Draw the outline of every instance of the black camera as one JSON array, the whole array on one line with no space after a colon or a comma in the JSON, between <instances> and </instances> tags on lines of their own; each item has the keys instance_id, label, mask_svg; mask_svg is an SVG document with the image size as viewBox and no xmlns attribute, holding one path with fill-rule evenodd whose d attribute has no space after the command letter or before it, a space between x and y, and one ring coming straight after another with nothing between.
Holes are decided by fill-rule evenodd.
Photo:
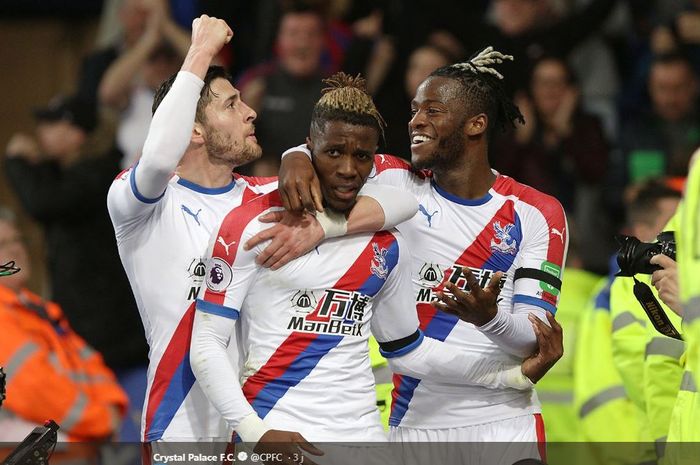
<instances>
[{"instance_id":1,"label":"black camera","mask_svg":"<svg viewBox=\"0 0 700 465\"><path fill-rule=\"evenodd\" d=\"M617 255L617 262L620 270L615 276L625 276L630 277L636 274L652 274L653 272L662 269L659 266L650 264L650 260L654 255L663 254L675 260L676 258L676 245L673 231L664 231L657 236L657 242L653 243L645 243L633 236L617 235L616 239L620 245L620 248Z\"/></svg>"}]
</instances>

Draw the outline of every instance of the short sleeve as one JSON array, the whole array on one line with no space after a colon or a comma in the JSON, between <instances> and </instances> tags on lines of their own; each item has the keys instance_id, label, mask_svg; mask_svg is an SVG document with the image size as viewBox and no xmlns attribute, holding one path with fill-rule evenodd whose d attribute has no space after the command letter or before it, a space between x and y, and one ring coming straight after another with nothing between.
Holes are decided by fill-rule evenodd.
<instances>
[{"instance_id":1,"label":"short sleeve","mask_svg":"<svg viewBox=\"0 0 700 465\"><path fill-rule=\"evenodd\" d=\"M398 232L393 232L396 238L395 243L391 246L387 255L396 254L396 264L387 278L385 283L375 299L374 304L375 313L371 321L371 327L372 333L379 343L387 343L404 339L412 335L417 331L419 324L413 296L410 268L411 264L411 259L406 242Z\"/></svg>"},{"instance_id":2,"label":"short sleeve","mask_svg":"<svg viewBox=\"0 0 700 465\"><path fill-rule=\"evenodd\" d=\"M221 225L214 233L211 238L207 253L204 291L196 301L196 310L238 320L243 301L261 268L254 262L261 246L246 251L243 246L245 242L260 230L263 224L256 220L266 209L259 198L254 201L234 209L226 216Z\"/></svg>"},{"instance_id":3,"label":"short sleeve","mask_svg":"<svg viewBox=\"0 0 700 465\"><path fill-rule=\"evenodd\" d=\"M165 192L156 198L150 199L141 195L136 186L135 182L134 174L138 164L122 172L115 178L110 187L107 198L107 203L109 214L114 226L117 238L122 237L135 227L143 223L144 218L152 215L154 211L164 196Z\"/></svg>"}]
</instances>

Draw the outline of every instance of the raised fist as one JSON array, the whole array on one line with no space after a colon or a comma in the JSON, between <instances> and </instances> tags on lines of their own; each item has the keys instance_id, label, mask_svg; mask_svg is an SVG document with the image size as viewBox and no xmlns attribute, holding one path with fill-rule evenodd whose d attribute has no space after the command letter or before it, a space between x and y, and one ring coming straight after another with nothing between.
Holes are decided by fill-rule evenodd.
<instances>
[{"instance_id":1,"label":"raised fist","mask_svg":"<svg viewBox=\"0 0 700 465\"><path fill-rule=\"evenodd\" d=\"M233 33L232 29L227 25L225 21L217 18L206 15L202 15L194 20L192 26L192 37L191 48L196 48L209 53L212 57L218 54L222 47L232 39Z\"/></svg>"}]
</instances>

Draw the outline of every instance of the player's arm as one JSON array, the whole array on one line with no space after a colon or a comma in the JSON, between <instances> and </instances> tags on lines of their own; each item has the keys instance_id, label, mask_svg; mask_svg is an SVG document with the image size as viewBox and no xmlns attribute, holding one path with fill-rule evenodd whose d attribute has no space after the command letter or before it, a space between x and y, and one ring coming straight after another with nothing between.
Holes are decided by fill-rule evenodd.
<instances>
[{"instance_id":1,"label":"player's arm","mask_svg":"<svg viewBox=\"0 0 700 465\"><path fill-rule=\"evenodd\" d=\"M261 222L276 222L276 225L257 234L246 243L246 248L252 248L267 240L271 241L258 256L256 261L259 265L273 269L278 269L294 259L310 251L325 239L351 234L389 229L415 215L419 204L411 194L403 193L392 187L377 185L365 185L359 193L356 203L347 216L330 210L325 210L314 215L306 211L300 212L292 212L281 210L271 212L261 218Z\"/></svg>"},{"instance_id":2,"label":"player's arm","mask_svg":"<svg viewBox=\"0 0 700 465\"><path fill-rule=\"evenodd\" d=\"M523 240L517 259L518 266L514 273L512 307L508 309L497 305L499 288L500 272L483 291L469 269L464 272L470 292L465 292L450 284L445 286L453 295L442 294L436 306L444 311L455 314L465 321L472 323L486 336L508 353L523 358L532 354L537 348L537 338L529 317L534 316L544 322L548 322L547 313L555 314L561 286L561 274L568 244L568 234L565 216L561 206L554 198L542 196L537 214L531 213L531 218L523 217L524 228L529 233L528 238Z\"/></svg>"},{"instance_id":3,"label":"player's arm","mask_svg":"<svg viewBox=\"0 0 700 465\"><path fill-rule=\"evenodd\" d=\"M256 450L282 452L287 456L300 455L298 447L314 455L320 455L320 451L307 442L299 433L272 429L256 413L243 394L237 370L232 361L238 359L235 328L242 304L249 289L256 279L259 268L255 263L256 250L244 250L242 246L246 225L241 223L241 216L245 215L244 207L239 207L227 215L220 228L212 237L209 248L204 291L197 300L190 350L190 365L205 394L222 416L229 426L233 428L243 441L256 444ZM250 223L259 227L255 216ZM266 443L273 443L272 450L267 448Z\"/></svg>"},{"instance_id":4,"label":"player's arm","mask_svg":"<svg viewBox=\"0 0 700 465\"><path fill-rule=\"evenodd\" d=\"M230 361L238 359L237 345L234 339L237 315L230 309L222 309L221 313L203 300L198 302L193 327L190 355L192 370L206 395L228 424L244 442L255 444L256 452L282 453L283 457L301 456L301 449L314 455L323 455L322 451L318 450L297 432L276 430L267 425L257 414L244 396L238 377L237 370Z\"/></svg>"},{"instance_id":5,"label":"player's arm","mask_svg":"<svg viewBox=\"0 0 700 465\"><path fill-rule=\"evenodd\" d=\"M269 429L257 415L245 398L240 385L237 369L232 362L237 356L229 357L227 350L235 352L237 346L233 340L236 321L239 317L241 305L250 286L257 274L253 251L243 251L239 246L246 223L233 228L234 216L241 214L242 208L237 208L228 214L220 227L212 236L207 254L205 284L197 298L190 351L190 365L205 394L230 426L235 429L244 441L256 443Z\"/></svg>"},{"instance_id":6,"label":"player's arm","mask_svg":"<svg viewBox=\"0 0 700 465\"><path fill-rule=\"evenodd\" d=\"M132 169L117 178L112 185L108 194L108 210L117 230L117 236L123 233L123 229L138 224L138 218L149 213L163 196L169 180L190 143L194 124L197 105L204 84L203 79L213 58L233 34L224 21L204 15L193 22L192 43L183 64L170 89L154 113L140 160Z\"/></svg>"},{"instance_id":7,"label":"player's arm","mask_svg":"<svg viewBox=\"0 0 700 465\"><path fill-rule=\"evenodd\" d=\"M134 168L135 184L137 191L147 199L154 199L161 195L167 185L169 179L189 144L194 125L196 109L205 76L209 66L222 47L231 39L233 32L224 21L204 15L194 20L192 32L192 42L179 73L172 87L155 112L138 166Z\"/></svg>"},{"instance_id":8,"label":"player's arm","mask_svg":"<svg viewBox=\"0 0 700 465\"><path fill-rule=\"evenodd\" d=\"M299 146L300 150L306 150L298 153L285 152L280 173L279 191L286 210L273 212L261 218L261 221L279 223L273 227L258 233L245 246L251 248L265 241L272 240L258 257L257 262L262 266L277 269L294 259L310 251L324 239L351 234L389 229L413 217L418 210L418 202L410 193L395 186L374 182L366 183L359 193L356 204L347 216L327 210L322 210L321 200L315 201L316 191L320 196L320 186L310 159L310 154L305 146ZM390 158L393 162L403 164L396 174L407 176L406 163L387 155L379 155L378 157ZM304 234L294 234L298 229L303 229ZM293 159L298 155L302 156L296 163ZM315 217L309 213L318 210ZM287 165L285 160L292 160Z\"/></svg>"},{"instance_id":9,"label":"player's arm","mask_svg":"<svg viewBox=\"0 0 700 465\"><path fill-rule=\"evenodd\" d=\"M414 302L410 277L410 258L406 244L398 234L398 249L388 253L398 253L398 260L374 302L375 313L371 321L372 332L380 346L380 352L388 361L390 368L395 372L421 379L428 379L448 383L478 385L494 388L510 387L520 389L532 388L532 383L521 371L520 365L491 359L480 354L457 350L435 339L424 336L420 329Z\"/></svg>"},{"instance_id":10,"label":"player's arm","mask_svg":"<svg viewBox=\"0 0 700 465\"><path fill-rule=\"evenodd\" d=\"M283 457L302 456L299 448L314 455L324 454L305 440L301 434L295 432L276 430L267 425L257 414L244 396L238 377L237 370L230 361L238 358L234 332L237 315L233 310L209 305L206 300L198 300L193 327L190 355L190 362L194 373L206 395L228 424L244 442L255 444L256 452L282 453Z\"/></svg>"},{"instance_id":11,"label":"player's arm","mask_svg":"<svg viewBox=\"0 0 700 465\"><path fill-rule=\"evenodd\" d=\"M321 190L319 181L311 161L311 153L305 144L289 149L283 153L279 174L279 187L285 209L289 211L323 211ZM399 191L386 191L403 196L412 191L413 186L421 176L413 172L407 162L391 155L375 155L375 166L367 181L368 185L378 184L395 187ZM385 203L384 197L379 198L370 193L382 206L384 212L390 213L395 206L390 203ZM399 223L388 221L383 224L387 227L394 227ZM363 232L374 231L378 229L353 230L353 232ZM386 202L396 201L392 197Z\"/></svg>"},{"instance_id":12,"label":"player's arm","mask_svg":"<svg viewBox=\"0 0 700 465\"><path fill-rule=\"evenodd\" d=\"M445 283L445 289L450 293L442 292L437 293L440 300L432 304L440 310L454 315L466 322L474 324L476 328L510 354L523 358L532 354L537 346L536 335L529 317L533 316L546 323L546 310L534 305L519 303L514 305L512 312L503 310L498 305L502 273L496 273L485 288L481 288L473 274L469 269L464 269L463 273L470 291L466 292L451 283Z\"/></svg>"}]
</instances>

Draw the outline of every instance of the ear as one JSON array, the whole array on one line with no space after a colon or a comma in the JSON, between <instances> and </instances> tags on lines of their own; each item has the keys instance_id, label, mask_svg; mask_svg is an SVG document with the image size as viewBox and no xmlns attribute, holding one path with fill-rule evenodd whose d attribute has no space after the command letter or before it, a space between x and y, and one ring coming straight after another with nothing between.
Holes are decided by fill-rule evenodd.
<instances>
[{"instance_id":1,"label":"ear","mask_svg":"<svg viewBox=\"0 0 700 465\"><path fill-rule=\"evenodd\" d=\"M471 137L480 135L486 132L488 125L488 118L485 113L481 113L468 119L465 125L465 131L466 135Z\"/></svg>"},{"instance_id":2,"label":"ear","mask_svg":"<svg viewBox=\"0 0 700 465\"><path fill-rule=\"evenodd\" d=\"M306 144L309 150L313 153L313 143L310 137L307 136L306 139Z\"/></svg>"},{"instance_id":3,"label":"ear","mask_svg":"<svg viewBox=\"0 0 700 465\"><path fill-rule=\"evenodd\" d=\"M201 145L205 143L204 142L205 131L203 127L200 123L196 122L195 123L192 131L191 140L192 143Z\"/></svg>"}]
</instances>

